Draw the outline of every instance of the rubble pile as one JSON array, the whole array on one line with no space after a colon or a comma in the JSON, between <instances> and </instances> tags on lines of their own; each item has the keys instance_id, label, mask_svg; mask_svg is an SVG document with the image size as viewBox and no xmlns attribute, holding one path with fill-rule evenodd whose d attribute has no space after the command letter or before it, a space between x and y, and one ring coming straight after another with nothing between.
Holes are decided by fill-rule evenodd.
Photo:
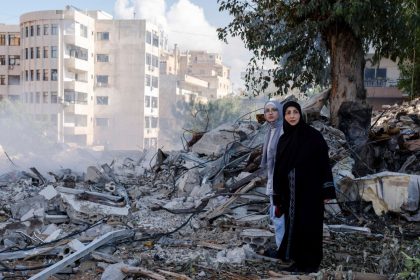
<instances>
[{"instance_id":1,"label":"rubble pile","mask_svg":"<svg viewBox=\"0 0 420 280\"><path fill-rule=\"evenodd\" d=\"M116 158L110 163L89 167L83 174L67 169L56 170L44 175L35 168L25 171L17 171L0 175L0 278L43 279L221 279L277 279L293 277L280 270L287 265L258 253L274 245L274 234L267 215L268 199L265 194L265 173L258 168L267 125L251 121L239 121L233 124L225 124L205 134L186 151L142 153L134 158ZM306 277L313 278L349 277L355 273L367 279L386 279L409 269L404 267L404 256L418 256L420 249L418 218L419 208L418 169L411 169L419 163L406 164L405 173L380 173L356 179L352 172L353 161L343 133L316 119L311 124L322 133L327 142L339 198L326 206L325 245L325 256L320 272ZM404 132L408 122L401 121L401 116L419 115L418 105L414 105L415 110L397 114L399 132L405 143L414 139ZM379 137L380 127L384 127L381 115L374 127L374 136ZM418 150L406 149L416 158ZM412 122L409 129L418 131ZM380 146L391 139L381 141Z\"/></svg>"},{"instance_id":2,"label":"rubble pile","mask_svg":"<svg viewBox=\"0 0 420 280\"><path fill-rule=\"evenodd\" d=\"M396 172L415 174L420 174L420 97L402 105L384 105L383 110L373 113L370 139L374 148L374 166L377 172L386 170Z\"/></svg>"}]
</instances>

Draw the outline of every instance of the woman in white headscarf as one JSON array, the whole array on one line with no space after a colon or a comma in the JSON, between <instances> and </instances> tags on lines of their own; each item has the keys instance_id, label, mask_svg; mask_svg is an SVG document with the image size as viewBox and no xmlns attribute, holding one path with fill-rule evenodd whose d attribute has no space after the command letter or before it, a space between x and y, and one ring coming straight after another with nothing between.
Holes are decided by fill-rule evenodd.
<instances>
[{"instance_id":1,"label":"woman in white headscarf","mask_svg":"<svg viewBox=\"0 0 420 280\"><path fill-rule=\"evenodd\" d=\"M278 251L284 235L284 215L280 214L280 209L273 204L274 199L273 194L273 175L276 159L277 145L280 137L283 133L283 122L282 105L276 101L268 101L264 106L264 116L270 127L266 136L262 155L261 168L265 168L267 175L267 184L266 193L270 198L270 217L275 229L275 233L277 249L275 250L267 250L264 254L270 257L278 258Z\"/></svg>"}]
</instances>

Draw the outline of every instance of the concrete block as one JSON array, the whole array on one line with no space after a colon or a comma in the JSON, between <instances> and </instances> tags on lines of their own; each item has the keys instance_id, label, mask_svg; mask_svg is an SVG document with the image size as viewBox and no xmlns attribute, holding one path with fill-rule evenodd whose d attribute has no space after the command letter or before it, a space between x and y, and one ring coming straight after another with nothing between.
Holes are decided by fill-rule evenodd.
<instances>
[{"instance_id":1,"label":"concrete block","mask_svg":"<svg viewBox=\"0 0 420 280\"><path fill-rule=\"evenodd\" d=\"M39 195L43 196L46 200L50 200L55 197L58 193L52 185L49 185L39 192Z\"/></svg>"},{"instance_id":2,"label":"concrete block","mask_svg":"<svg viewBox=\"0 0 420 280\"><path fill-rule=\"evenodd\" d=\"M253 248L257 250L264 249L266 249L268 246L274 242L275 234L267 230L259 229L246 229L241 232L240 236L243 241L244 242L248 244Z\"/></svg>"}]
</instances>

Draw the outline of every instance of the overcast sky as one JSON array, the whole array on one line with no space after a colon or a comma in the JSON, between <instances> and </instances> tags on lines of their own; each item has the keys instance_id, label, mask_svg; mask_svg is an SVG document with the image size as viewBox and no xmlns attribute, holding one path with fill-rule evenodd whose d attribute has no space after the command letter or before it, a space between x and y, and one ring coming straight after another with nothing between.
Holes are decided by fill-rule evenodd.
<instances>
[{"instance_id":1,"label":"overcast sky","mask_svg":"<svg viewBox=\"0 0 420 280\"><path fill-rule=\"evenodd\" d=\"M171 49L175 43L183 50L190 49L203 49L213 52L221 52L225 64L231 67L231 78L234 84L234 88L243 87L243 82L240 78L240 73L244 71L251 55L244 47L243 43L238 39L231 39L227 45L217 39L216 27L226 26L230 19L228 14L217 11L219 7L216 0L66 0L40 0L36 1L32 0L17 0L8 2L7 5L3 5L0 11L0 22L8 24L18 24L20 15L27 12L40 10L63 9L67 5L72 5L83 10L102 10L111 14L117 19L127 18L131 20L134 16L138 19L147 19L159 23L167 30L169 45Z\"/></svg>"}]
</instances>

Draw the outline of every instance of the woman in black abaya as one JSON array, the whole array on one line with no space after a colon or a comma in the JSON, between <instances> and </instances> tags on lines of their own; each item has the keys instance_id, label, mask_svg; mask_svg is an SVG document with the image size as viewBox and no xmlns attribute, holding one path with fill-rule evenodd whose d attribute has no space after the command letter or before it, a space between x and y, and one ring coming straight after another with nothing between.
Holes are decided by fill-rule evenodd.
<instances>
[{"instance_id":1,"label":"woman in black abaya","mask_svg":"<svg viewBox=\"0 0 420 280\"><path fill-rule=\"evenodd\" d=\"M322 259L322 244L324 201L335 198L335 192L328 154L328 147L321 133L304 122L302 116L300 105L292 100L283 105L283 127L284 133L278 142L273 181L274 195L274 204L280 208L285 215L286 223L285 235L279 250L279 254L282 259L294 261L294 264L287 270L297 272L317 272Z\"/></svg>"}]
</instances>

